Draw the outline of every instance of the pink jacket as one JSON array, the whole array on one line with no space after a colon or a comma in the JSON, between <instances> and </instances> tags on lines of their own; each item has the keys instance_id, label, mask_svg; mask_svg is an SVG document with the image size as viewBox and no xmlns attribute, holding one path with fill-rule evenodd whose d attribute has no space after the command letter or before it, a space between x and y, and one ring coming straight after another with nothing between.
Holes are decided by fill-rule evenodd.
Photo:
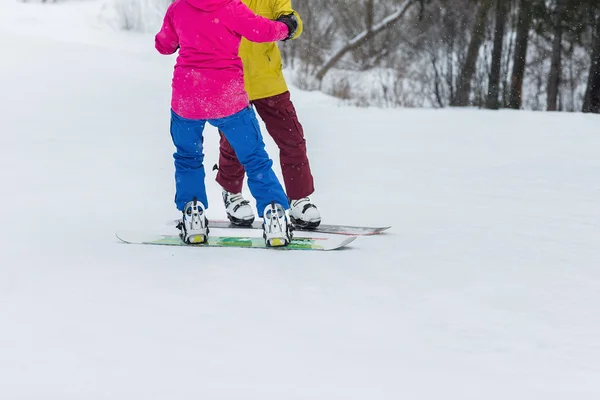
<instances>
[{"instance_id":1,"label":"pink jacket","mask_svg":"<svg viewBox=\"0 0 600 400\"><path fill-rule=\"evenodd\" d=\"M176 0L167 10L161 30L155 37L155 47L162 54L173 54L179 47L172 83L172 97L171 106L174 112L182 117L190 119L215 119L233 115L248 106L249 102L247 93L244 86L243 65L238 53L242 36L253 42L271 42L284 39L288 34L288 27L283 23L269 20L256 15L239 0Z\"/></svg>"}]
</instances>

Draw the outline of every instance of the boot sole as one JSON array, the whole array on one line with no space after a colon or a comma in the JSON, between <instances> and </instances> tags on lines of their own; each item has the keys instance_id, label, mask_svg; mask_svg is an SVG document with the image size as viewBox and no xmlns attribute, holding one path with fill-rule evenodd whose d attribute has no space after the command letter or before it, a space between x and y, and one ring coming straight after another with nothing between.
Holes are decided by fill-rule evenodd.
<instances>
[{"instance_id":1,"label":"boot sole","mask_svg":"<svg viewBox=\"0 0 600 400\"><path fill-rule=\"evenodd\" d=\"M290 219L293 225L304 228L305 229L313 229L317 228L320 224L322 220L314 221L306 221L300 220L290 216Z\"/></svg>"},{"instance_id":2,"label":"boot sole","mask_svg":"<svg viewBox=\"0 0 600 400\"><path fill-rule=\"evenodd\" d=\"M255 219L255 218L250 219L246 220L239 219L231 216L227 215L228 220L233 224L235 225L242 226L251 226L253 223Z\"/></svg>"}]
</instances>

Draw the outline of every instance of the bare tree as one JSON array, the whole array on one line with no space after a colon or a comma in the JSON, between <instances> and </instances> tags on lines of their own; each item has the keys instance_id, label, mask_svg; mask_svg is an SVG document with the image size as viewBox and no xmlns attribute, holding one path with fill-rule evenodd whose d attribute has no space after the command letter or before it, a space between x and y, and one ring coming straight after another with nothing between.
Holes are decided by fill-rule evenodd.
<instances>
[{"instance_id":1,"label":"bare tree","mask_svg":"<svg viewBox=\"0 0 600 400\"><path fill-rule=\"evenodd\" d=\"M371 24L363 31L350 40L333 54L320 68L315 75L320 82L330 69L334 66L349 52L357 49L372 39L377 35L390 27L399 20L403 18L412 6L417 3L417 0L404 0L400 6L392 13L377 24L373 24L373 19L369 17L366 18L366 22ZM374 1L367 1L365 12L367 16L374 13Z\"/></svg>"},{"instance_id":2,"label":"bare tree","mask_svg":"<svg viewBox=\"0 0 600 400\"><path fill-rule=\"evenodd\" d=\"M485 37L485 27L487 18L487 14L492 2L491 0L481 0L478 9L476 20L472 32L467 52L466 58L462 67L457 87L457 91L455 99L453 103L454 106L467 106L469 103L469 96L471 92L471 82L476 68L476 64L480 48L484 41Z\"/></svg>"},{"instance_id":3,"label":"bare tree","mask_svg":"<svg viewBox=\"0 0 600 400\"><path fill-rule=\"evenodd\" d=\"M562 71L562 50L563 28L563 19L566 7L566 0L556 0L556 3L552 18L554 33L552 44L551 64L547 88L547 111L558 111L558 99L561 75Z\"/></svg>"},{"instance_id":4,"label":"bare tree","mask_svg":"<svg viewBox=\"0 0 600 400\"><path fill-rule=\"evenodd\" d=\"M594 42L591 59L591 63L588 78L586 90L584 98L583 108L583 112L600 113L600 17L596 21L596 31L594 37Z\"/></svg>"},{"instance_id":5,"label":"bare tree","mask_svg":"<svg viewBox=\"0 0 600 400\"><path fill-rule=\"evenodd\" d=\"M491 70L488 87L488 94L486 104L487 109L500 109L499 98L499 90L502 62L502 58L504 35L507 15L509 10L508 0L496 0L496 9L495 28L493 46L491 65Z\"/></svg>"},{"instance_id":6,"label":"bare tree","mask_svg":"<svg viewBox=\"0 0 600 400\"><path fill-rule=\"evenodd\" d=\"M304 21L304 33L299 39L280 44L286 63L294 68L294 83L305 89L320 89L330 94L342 96L357 104L430 105L437 107L474 105L495 108L499 107L572 110L592 107L596 90L597 41L592 43L592 30L596 32L600 10L600 0L345 0L337 3L318 0L294 0L294 5ZM584 80L588 70L588 82Z\"/></svg>"},{"instance_id":7,"label":"bare tree","mask_svg":"<svg viewBox=\"0 0 600 400\"><path fill-rule=\"evenodd\" d=\"M532 20L532 12L530 6L531 0L520 0L519 5L518 18L515 42L515 49L513 61L513 68L512 72L510 93L508 107L515 109L520 109L522 105L522 90L526 64L526 59Z\"/></svg>"}]
</instances>

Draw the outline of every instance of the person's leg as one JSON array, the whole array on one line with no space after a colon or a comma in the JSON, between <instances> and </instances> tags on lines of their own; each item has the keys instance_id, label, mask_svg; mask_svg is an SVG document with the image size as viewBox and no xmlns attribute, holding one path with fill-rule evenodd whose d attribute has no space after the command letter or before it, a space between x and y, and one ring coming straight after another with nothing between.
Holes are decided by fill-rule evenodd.
<instances>
[{"instance_id":1,"label":"person's leg","mask_svg":"<svg viewBox=\"0 0 600 400\"><path fill-rule=\"evenodd\" d=\"M203 151L203 131L206 121L202 120L193 120L182 118L171 110L171 125L170 129L173 142L176 148L174 155L175 175L176 189L175 202L178 209L183 211L186 204L195 198L203 204L204 208L208 208L208 203L205 185L205 171L203 163L204 156Z\"/></svg>"},{"instance_id":2,"label":"person's leg","mask_svg":"<svg viewBox=\"0 0 600 400\"><path fill-rule=\"evenodd\" d=\"M279 95L253 101L256 111L264 122L268 132L273 138L280 150L280 162L287 194L290 199L297 200L311 195L314 191L313 177L310 168L302 125L298 120L295 109L290 99L290 93L286 92Z\"/></svg>"},{"instance_id":3,"label":"person's leg","mask_svg":"<svg viewBox=\"0 0 600 400\"><path fill-rule=\"evenodd\" d=\"M244 175L245 171L242 165L239 161L234 150L227 140L224 134L219 130L220 138L220 150L217 175L216 180L223 189L231 193L241 193L243 184Z\"/></svg>"},{"instance_id":4,"label":"person's leg","mask_svg":"<svg viewBox=\"0 0 600 400\"><path fill-rule=\"evenodd\" d=\"M233 115L225 118L208 121L223 132L234 150L239 160L243 165L247 175L249 188L257 203L257 210L259 217L262 217L264 209L273 201L282 205L285 209L289 209L289 203L286 195L279 181L272 168L273 163L265 150L265 146L255 114L252 108L248 107Z\"/></svg>"},{"instance_id":5,"label":"person's leg","mask_svg":"<svg viewBox=\"0 0 600 400\"><path fill-rule=\"evenodd\" d=\"M216 180L219 185L223 188L222 197L228 219L233 223L239 225L251 225L255 218L254 212L248 201L243 198L242 191L243 182L245 171L242 165L239 161L233 149L222 132L219 130L220 140L218 170Z\"/></svg>"},{"instance_id":6,"label":"person's leg","mask_svg":"<svg viewBox=\"0 0 600 400\"><path fill-rule=\"evenodd\" d=\"M310 227L317 227L321 221L320 213L317 208L308 197L314 192L314 184L307 155L306 144L302 127L298 120L295 109L290 99L290 92L267 98L253 101L257 111L265 123L268 131L280 149L280 161L287 194L290 200L290 217L293 223L299 226Z\"/></svg>"}]
</instances>

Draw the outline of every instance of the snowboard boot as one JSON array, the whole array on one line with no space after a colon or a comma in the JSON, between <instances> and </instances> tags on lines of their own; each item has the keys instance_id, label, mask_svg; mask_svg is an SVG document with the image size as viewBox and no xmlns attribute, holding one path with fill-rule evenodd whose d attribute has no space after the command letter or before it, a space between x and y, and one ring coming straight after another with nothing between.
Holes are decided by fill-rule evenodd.
<instances>
[{"instance_id":1,"label":"snowboard boot","mask_svg":"<svg viewBox=\"0 0 600 400\"><path fill-rule=\"evenodd\" d=\"M281 205L273 202L265 208L263 215L263 234L267 247L279 247L286 246L292 241L292 227L289 223L287 214Z\"/></svg>"},{"instance_id":2,"label":"snowboard boot","mask_svg":"<svg viewBox=\"0 0 600 400\"><path fill-rule=\"evenodd\" d=\"M251 226L255 218L255 216L249 201L244 199L241 193L234 194L223 190L222 195L226 211L227 217L234 225Z\"/></svg>"},{"instance_id":3,"label":"snowboard boot","mask_svg":"<svg viewBox=\"0 0 600 400\"><path fill-rule=\"evenodd\" d=\"M205 209L202 203L198 202L195 197L194 200L187 203L184 208L183 212L182 221L176 226L180 231L180 237L182 241L188 244L201 244L207 242L209 230L208 227L208 221L205 215Z\"/></svg>"},{"instance_id":4,"label":"snowboard boot","mask_svg":"<svg viewBox=\"0 0 600 400\"><path fill-rule=\"evenodd\" d=\"M290 201L290 218L292 223L296 226L309 229L318 227L321 222L321 218L320 213L316 206L312 203L308 197Z\"/></svg>"}]
</instances>

